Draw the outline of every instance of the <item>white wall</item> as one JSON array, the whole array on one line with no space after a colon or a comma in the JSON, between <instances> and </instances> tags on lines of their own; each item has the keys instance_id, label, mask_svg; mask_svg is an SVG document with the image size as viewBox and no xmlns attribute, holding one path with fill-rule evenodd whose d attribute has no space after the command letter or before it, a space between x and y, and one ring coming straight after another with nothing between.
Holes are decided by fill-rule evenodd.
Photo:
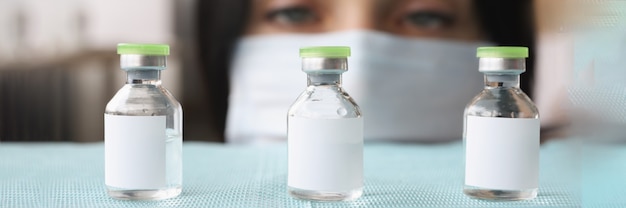
<instances>
[{"instance_id":1,"label":"white wall","mask_svg":"<svg viewBox=\"0 0 626 208\"><path fill-rule=\"evenodd\" d=\"M26 60L28 61L53 58L87 50L114 50L117 43L122 42L161 43L172 43L174 39L173 34L173 2L168 0L28 0L0 0L0 63L7 63Z\"/></svg>"}]
</instances>

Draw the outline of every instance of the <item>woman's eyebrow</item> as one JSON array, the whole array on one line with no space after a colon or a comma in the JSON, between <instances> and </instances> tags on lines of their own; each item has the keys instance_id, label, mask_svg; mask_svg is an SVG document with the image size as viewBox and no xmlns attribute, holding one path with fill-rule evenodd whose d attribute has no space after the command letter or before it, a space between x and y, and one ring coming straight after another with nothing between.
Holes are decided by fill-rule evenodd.
<instances>
[{"instance_id":1,"label":"woman's eyebrow","mask_svg":"<svg viewBox=\"0 0 626 208\"><path fill-rule=\"evenodd\" d=\"M371 0L369 1L373 1L374 6L373 9L378 15L385 15L389 13L392 8L396 5L400 3L405 0Z\"/></svg>"},{"instance_id":2,"label":"woman's eyebrow","mask_svg":"<svg viewBox=\"0 0 626 208\"><path fill-rule=\"evenodd\" d=\"M376 7L374 8L383 8L391 6L389 5L394 5L398 3L404 1L402 0L370 0L375 2Z\"/></svg>"},{"instance_id":3,"label":"woman's eyebrow","mask_svg":"<svg viewBox=\"0 0 626 208\"><path fill-rule=\"evenodd\" d=\"M408 4L415 3L415 2L436 4L440 6L452 8L450 9L455 10L459 7L459 0L373 0L376 6L375 9L387 9L392 6L396 5L400 3ZM460 0L463 1L469 1L473 2L474 1L468 0Z\"/></svg>"}]
</instances>

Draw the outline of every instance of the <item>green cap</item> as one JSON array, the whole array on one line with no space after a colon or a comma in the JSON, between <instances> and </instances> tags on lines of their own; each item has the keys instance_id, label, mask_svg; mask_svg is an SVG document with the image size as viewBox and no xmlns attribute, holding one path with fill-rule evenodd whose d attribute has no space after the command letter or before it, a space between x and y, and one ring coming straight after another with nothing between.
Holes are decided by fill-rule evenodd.
<instances>
[{"instance_id":1,"label":"green cap","mask_svg":"<svg viewBox=\"0 0 626 208\"><path fill-rule=\"evenodd\" d=\"M477 57L482 58L527 58L528 56L528 49L527 47L505 46L497 46L493 47L479 47L477 50Z\"/></svg>"},{"instance_id":2,"label":"green cap","mask_svg":"<svg viewBox=\"0 0 626 208\"><path fill-rule=\"evenodd\" d=\"M332 58L347 57L351 56L350 47L344 46L316 46L314 47L306 47L300 48L300 57L307 58L315 57L328 58Z\"/></svg>"},{"instance_id":3,"label":"green cap","mask_svg":"<svg viewBox=\"0 0 626 208\"><path fill-rule=\"evenodd\" d=\"M125 43L121 43L117 45L117 53L121 55L122 54L127 54L148 55L169 55L169 45L163 44L137 44Z\"/></svg>"}]
</instances>

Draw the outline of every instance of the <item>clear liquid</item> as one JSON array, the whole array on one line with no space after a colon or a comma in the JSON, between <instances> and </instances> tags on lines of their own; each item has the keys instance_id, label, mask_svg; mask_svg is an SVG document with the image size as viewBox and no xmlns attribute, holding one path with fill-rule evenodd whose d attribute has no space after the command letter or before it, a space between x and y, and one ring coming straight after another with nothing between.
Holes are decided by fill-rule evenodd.
<instances>
[{"instance_id":1,"label":"clear liquid","mask_svg":"<svg viewBox=\"0 0 626 208\"><path fill-rule=\"evenodd\" d=\"M463 193L473 198L491 200L503 200L507 201L516 200L528 200L536 198L538 189L517 190L502 190L482 188L481 187L467 186L467 184L464 188Z\"/></svg>"},{"instance_id":2,"label":"clear liquid","mask_svg":"<svg viewBox=\"0 0 626 208\"><path fill-rule=\"evenodd\" d=\"M467 149L467 120L468 116L488 117L496 118L511 118L534 119L539 119L539 113L536 107L532 101L519 87L519 75L499 75L485 74L485 89L470 102L465 110L464 144ZM466 185L462 188L465 195L473 198L489 200L501 200L505 201L516 200L528 200L536 198L538 190L537 188L531 189L503 190ZM493 168L503 168L498 165ZM496 149L502 147L492 147ZM537 137L537 144L539 142Z\"/></svg>"},{"instance_id":3,"label":"clear liquid","mask_svg":"<svg viewBox=\"0 0 626 208\"><path fill-rule=\"evenodd\" d=\"M329 119L315 119L295 117L289 117L288 124L288 179L289 193L294 197L301 199L327 201L339 201L354 200L362 195L363 179L363 118Z\"/></svg>"},{"instance_id":4,"label":"clear liquid","mask_svg":"<svg viewBox=\"0 0 626 208\"><path fill-rule=\"evenodd\" d=\"M182 136L172 129L167 129L166 132L167 137L166 144L166 176L167 186L157 189L142 190L132 189L127 189L107 186L107 192L110 197L123 200L159 200L177 197L182 191Z\"/></svg>"},{"instance_id":5,"label":"clear liquid","mask_svg":"<svg viewBox=\"0 0 626 208\"><path fill-rule=\"evenodd\" d=\"M288 191L291 196L300 199L308 200L329 201L350 201L358 199L363 194L362 188L346 191L336 192L309 190L300 189L292 187L288 187Z\"/></svg>"}]
</instances>

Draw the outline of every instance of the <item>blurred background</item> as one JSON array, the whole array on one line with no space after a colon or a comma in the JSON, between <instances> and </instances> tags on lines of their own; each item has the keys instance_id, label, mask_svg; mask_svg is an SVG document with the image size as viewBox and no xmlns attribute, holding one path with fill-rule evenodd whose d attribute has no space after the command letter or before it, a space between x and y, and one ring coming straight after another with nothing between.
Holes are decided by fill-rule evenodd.
<instances>
[{"instance_id":1,"label":"blurred background","mask_svg":"<svg viewBox=\"0 0 626 208\"><path fill-rule=\"evenodd\" d=\"M103 112L106 104L125 81L125 72L119 69L119 57L116 53L116 44L122 42L151 43L170 43L172 51L168 61L168 68L162 75L163 85L170 90L184 107L184 140L224 141L222 128L224 124L216 124L211 118L215 112L211 110L213 103L222 101L210 100L207 96L209 86L199 65L196 14L200 11L214 11L219 9L198 9L198 2L194 0L58 0L52 1L30 0L0 0L0 141L66 141L91 142L103 140ZM626 92L626 87L619 83L624 81L622 66L626 52L626 33L620 25L624 25L623 16L624 1L612 0L599 1L571 0L536 0L532 2L534 14L531 18L536 22L536 55L535 66L544 70L536 70L534 92L542 91L534 99L542 113L542 122L553 123L557 126L570 123L571 114L584 120L591 114L608 109L606 116L591 116L599 120L608 120L620 128L626 125L626 111L623 104L607 107L606 103L623 102ZM601 103L590 103L598 95L596 77L612 78L607 82L613 88L611 97ZM598 40L597 33L612 34L613 41L595 45L589 40ZM613 56L604 58L602 49L610 46ZM238 6L217 1L216 5ZM216 125L222 126L218 128L209 128ZM587 34L593 30L596 34ZM587 50L591 47L597 50Z\"/></svg>"},{"instance_id":2,"label":"blurred background","mask_svg":"<svg viewBox=\"0 0 626 208\"><path fill-rule=\"evenodd\" d=\"M121 42L146 43L163 43L170 44L172 49L171 55L168 59L168 69L162 73L163 85L167 87L183 105L185 109L185 139L211 140L212 136L207 127L211 124L202 121L190 122L186 120L195 118L193 112L201 112L205 103L199 81L193 55L194 44L190 42L193 29L194 0L136 0L132 1L116 0L59 0L51 1L29 0L0 0L0 141L69 141L90 142L103 140L103 114L106 103L110 100L116 91L124 85L126 73L119 68L119 57L116 53L116 45Z\"/></svg>"}]
</instances>

